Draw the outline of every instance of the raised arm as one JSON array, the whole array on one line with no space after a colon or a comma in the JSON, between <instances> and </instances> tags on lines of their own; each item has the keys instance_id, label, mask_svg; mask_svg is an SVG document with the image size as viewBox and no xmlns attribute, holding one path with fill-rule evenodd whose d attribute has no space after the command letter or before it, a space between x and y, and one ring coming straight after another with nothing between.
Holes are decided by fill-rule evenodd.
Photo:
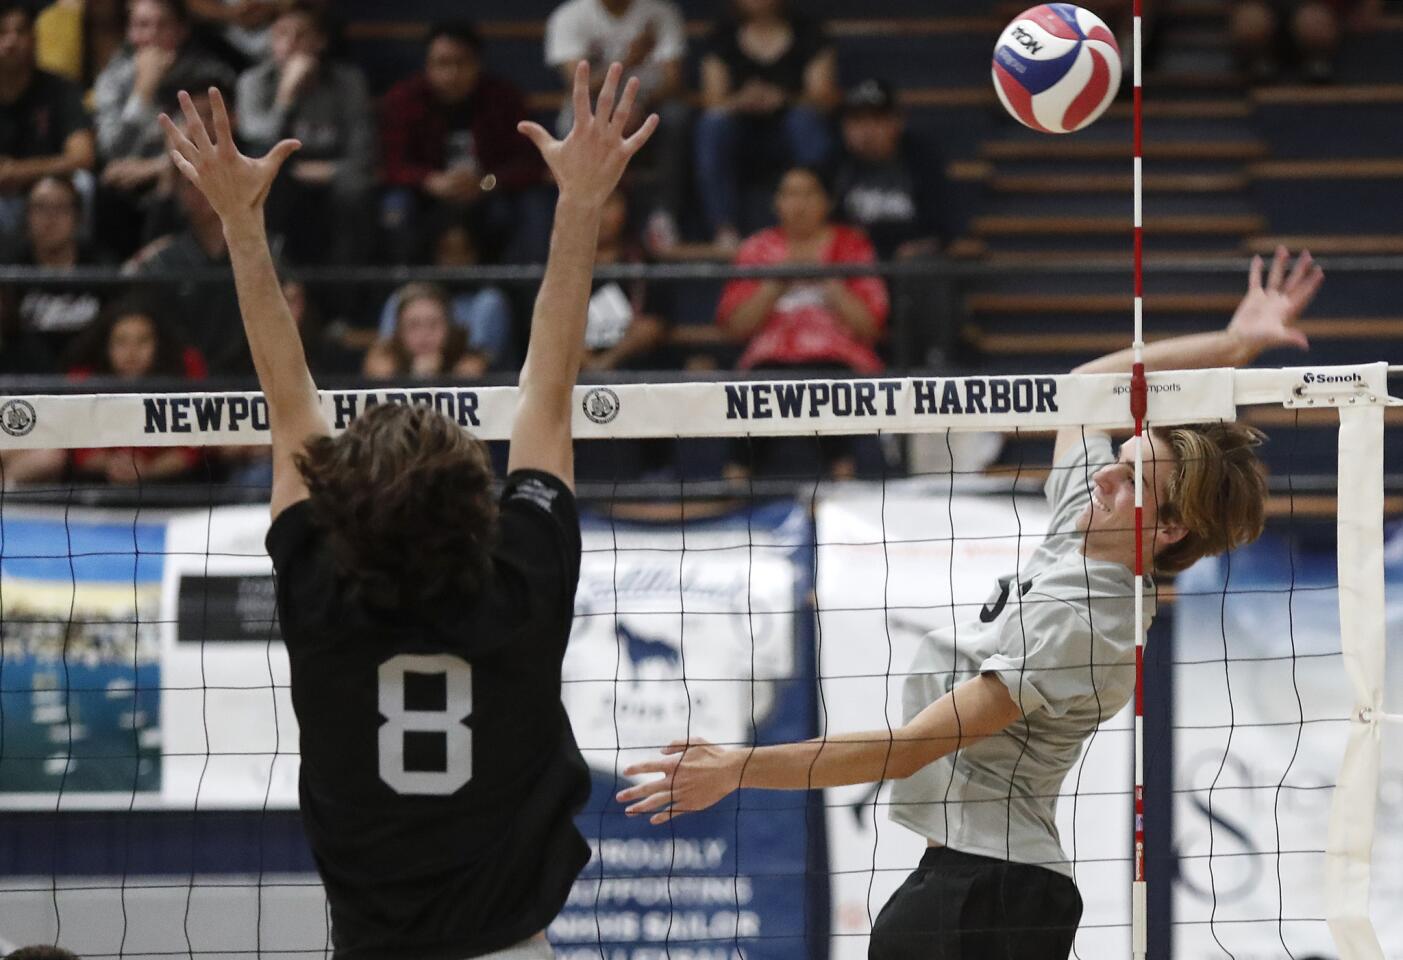
<instances>
[{"instance_id":1,"label":"raised arm","mask_svg":"<svg viewBox=\"0 0 1403 960\"><path fill-rule=\"evenodd\" d=\"M273 487L270 507L275 518L282 510L307 496L307 489L293 460L309 439L330 433L304 354L301 339L286 303L268 245L264 225L264 204L270 187L282 163L301 146L294 139L279 142L261 159L243 156L235 146L225 105L218 89L210 88L214 138L206 128L187 93L178 95L189 133L181 132L166 114L160 117L177 169L203 193L221 219L233 269L240 308L258 379L268 405L273 455Z\"/></svg>"},{"instance_id":2,"label":"raised arm","mask_svg":"<svg viewBox=\"0 0 1403 960\"><path fill-rule=\"evenodd\" d=\"M597 112L590 111L588 63L581 60L574 73L574 125L564 141L558 141L537 124L524 121L518 129L536 145L556 179L560 190L546 269L534 308L526 358L519 379L519 398L509 446L508 470L533 468L551 473L573 486L572 395L584 353L584 336L601 211L633 154L649 139L659 120L654 114L630 138L623 135L640 84L636 78L629 81L615 107L622 67L616 63L610 67L599 93Z\"/></svg>"},{"instance_id":3,"label":"raised arm","mask_svg":"<svg viewBox=\"0 0 1403 960\"><path fill-rule=\"evenodd\" d=\"M1248 290L1225 329L1214 332L1181 336L1146 344L1142 353L1146 371L1246 366L1268 349L1290 346L1304 351L1310 347L1306 336L1295 325L1322 285L1325 276L1308 251L1302 252L1288 275L1289 253L1284 246L1277 248L1264 286L1262 257L1254 257L1250 266ZM1072 373L1116 373L1132 371L1133 351L1127 348L1078 366ZM1060 461L1065 453L1082 443L1081 430L1062 430L1057 437L1054 462Z\"/></svg>"},{"instance_id":4,"label":"raised arm","mask_svg":"<svg viewBox=\"0 0 1403 960\"><path fill-rule=\"evenodd\" d=\"M624 773L633 776L660 772L661 778L620 791L616 796L630 815L652 814L650 822L660 824L679 814L704 810L739 788L805 790L906 778L940 757L1002 731L1022 716L1019 709L998 677L986 674L963 682L898 729L844 734L796 743L754 748L723 748L698 740L674 743L665 748L663 759L632 765Z\"/></svg>"}]
</instances>

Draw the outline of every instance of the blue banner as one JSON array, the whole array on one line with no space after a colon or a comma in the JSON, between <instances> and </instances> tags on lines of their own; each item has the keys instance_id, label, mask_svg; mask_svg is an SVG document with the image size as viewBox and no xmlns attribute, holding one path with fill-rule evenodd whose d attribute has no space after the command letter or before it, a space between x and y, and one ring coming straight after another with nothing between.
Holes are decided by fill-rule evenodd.
<instances>
[{"instance_id":1,"label":"blue banner","mask_svg":"<svg viewBox=\"0 0 1403 960\"><path fill-rule=\"evenodd\" d=\"M813 529L806 512L794 502L782 502L683 527L585 521L585 558L570 654L566 662L564 700L595 777L591 802L578 821L595 853L550 933L560 960L617 960L820 960L827 955L828 897L821 793L746 791L703 813L682 816L659 828L626 816L612 797L626 782L616 772L674 739L693 735L721 743L769 743L804 739L816 734L816 686L811 610Z\"/></svg>"}]
</instances>

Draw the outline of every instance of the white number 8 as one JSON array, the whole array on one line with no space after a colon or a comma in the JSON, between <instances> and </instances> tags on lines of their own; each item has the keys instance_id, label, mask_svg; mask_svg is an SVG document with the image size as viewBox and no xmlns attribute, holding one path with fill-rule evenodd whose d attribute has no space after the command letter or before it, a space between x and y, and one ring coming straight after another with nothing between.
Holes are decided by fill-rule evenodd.
<instances>
[{"instance_id":1,"label":"white number 8","mask_svg":"<svg viewBox=\"0 0 1403 960\"><path fill-rule=\"evenodd\" d=\"M378 732L379 777L396 792L403 795L449 795L462 788L472 777L472 732L464 723L472 713L472 667L461 658L449 654L429 655L400 654L382 663L378 670L378 709L385 720ZM407 733L431 733L443 736L446 765L442 771L411 771L405 769L405 742ZM406 673L444 676L445 706L440 710L411 710L405 708Z\"/></svg>"}]
</instances>

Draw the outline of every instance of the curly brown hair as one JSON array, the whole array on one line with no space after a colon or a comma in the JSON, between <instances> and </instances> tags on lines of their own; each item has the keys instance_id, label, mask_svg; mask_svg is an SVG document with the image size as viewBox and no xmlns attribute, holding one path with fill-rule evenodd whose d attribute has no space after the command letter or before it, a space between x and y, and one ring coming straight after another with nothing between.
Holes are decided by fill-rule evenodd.
<instances>
[{"instance_id":1,"label":"curly brown hair","mask_svg":"<svg viewBox=\"0 0 1403 960\"><path fill-rule=\"evenodd\" d=\"M497 507L492 495L493 472L485 445L445 416L428 407L386 403L370 408L339 436L314 438L295 462L308 487L313 520L327 532L340 573L352 596L379 610L401 610L412 604L436 601L450 595L470 601L480 594L491 572L491 551L497 536Z\"/></svg>"},{"instance_id":2,"label":"curly brown hair","mask_svg":"<svg viewBox=\"0 0 1403 960\"><path fill-rule=\"evenodd\" d=\"M1266 439L1260 430L1236 422L1220 422L1153 430L1151 443L1167 443L1177 460L1165 483L1166 497L1159 505L1160 520L1180 523L1189 531L1182 539L1160 551L1155 558L1155 569L1165 573L1179 573L1202 557L1217 555L1254 541L1264 530L1267 489L1265 470L1255 450Z\"/></svg>"}]
</instances>

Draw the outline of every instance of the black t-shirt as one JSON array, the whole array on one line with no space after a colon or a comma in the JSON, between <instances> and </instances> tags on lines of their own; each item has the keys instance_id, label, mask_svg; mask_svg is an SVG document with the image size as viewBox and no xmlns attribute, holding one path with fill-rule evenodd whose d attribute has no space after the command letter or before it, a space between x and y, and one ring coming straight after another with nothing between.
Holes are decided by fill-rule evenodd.
<instances>
[{"instance_id":1,"label":"black t-shirt","mask_svg":"<svg viewBox=\"0 0 1403 960\"><path fill-rule=\"evenodd\" d=\"M914 240L940 237L940 185L943 180L943 163L935 153L908 134L903 139L897 154L885 163L871 163L846 153L840 159L833 179L837 213L849 223L864 228L881 258L889 259L901 244Z\"/></svg>"},{"instance_id":2,"label":"black t-shirt","mask_svg":"<svg viewBox=\"0 0 1403 960\"><path fill-rule=\"evenodd\" d=\"M500 534L490 586L475 605L448 604L378 616L346 596L324 533L315 525L308 501L286 508L269 529L267 547L276 571L279 616L291 663L291 691L301 739L300 805L305 829L329 898L336 960L460 960L510 946L542 930L554 919L590 853L572 818L589 798L590 778L561 702L561 667L571 626L580 559L580 531L573 494L558 478L538 471L517 471L508 476L500 506Z\"/></svg>"},{"instance_id":3,"label":"black t-shirt","mask_svg":"<svg viewBox=\"0 0 1403 960\"><path fill-rule=\"evenodd\" d=\"M74 131L91 128L91 122L82 104L82 94L77 86L64 79L37 69L29 86L14 103L0 105L0 155L17 159L57 155L62 153L65 141Z\"/></svg>"},{"instance_id":4,"label":"black t-shirt","mask_svg":"<svg viewBox=\"0 0 1403 960\"><path fill-rule=\"evenodd\" d=\"M728 67L731 90L738 90L752 79L758 79L776 86L793 97L803 93L805 71L810 62L831 45L819 24L801 17L790 17L793 39L789 47L774 61L766 62L753 59L741 46L739 40L740 23L733 20L722 21L714 30L709 41L709 53L720 59Z\"/></svg>"}]
</instances>

